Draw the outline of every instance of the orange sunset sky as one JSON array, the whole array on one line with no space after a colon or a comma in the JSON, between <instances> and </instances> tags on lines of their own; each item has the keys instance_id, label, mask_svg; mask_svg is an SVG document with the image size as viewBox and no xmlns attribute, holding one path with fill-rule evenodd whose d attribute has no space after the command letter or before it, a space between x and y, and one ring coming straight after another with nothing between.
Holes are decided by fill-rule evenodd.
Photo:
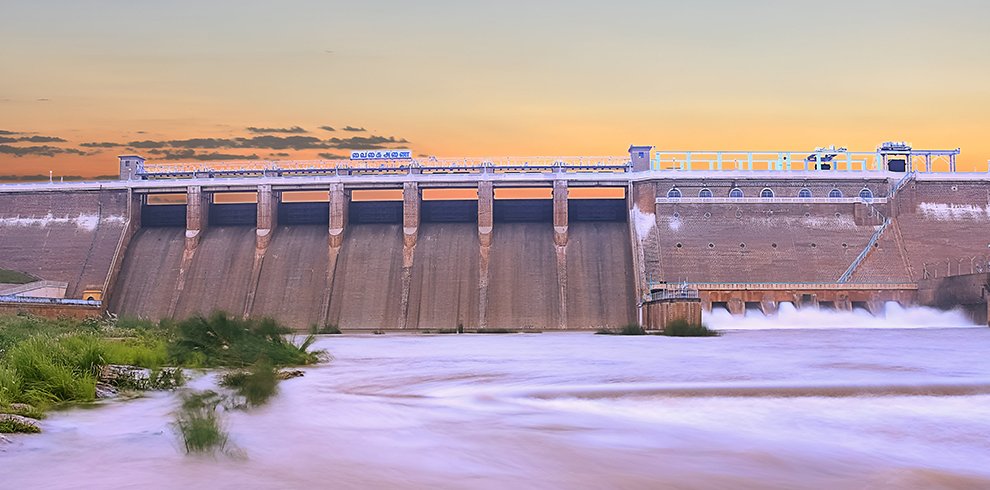
<instances>
[{"instance_id":1,"label":"orange sunset sky","mask_svg":"<svg viewBox=\"0 0 990 490\"><path fill-rule=\"evenodd\" d=\"M868 152L884 140L904 140L925 148L962 148L961 169L986 171L990 153L990 28L990 1L938 1L515 1L391 1L354 2L167 1L70 1L4 2L0 25L0 176L115 174L117 154L137 152L154 161L198 161L231 158L290 159L328 158L371 147L411 148L415 154L446 156L525 155L621 155L631 142L669 149L806 150L833 144Z\"/></svg>"}]
</instances>

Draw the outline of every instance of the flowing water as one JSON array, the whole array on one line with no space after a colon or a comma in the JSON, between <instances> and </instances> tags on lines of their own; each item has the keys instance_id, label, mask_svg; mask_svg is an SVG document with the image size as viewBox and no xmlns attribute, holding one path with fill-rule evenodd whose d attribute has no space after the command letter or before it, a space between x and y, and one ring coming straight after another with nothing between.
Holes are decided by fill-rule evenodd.
<instances>
[{"instance_id":1,"label":"flowing water","mask_svg":"<svg viewBox=\"0 0 990 490\"><path fill-rule=\"evenodd\" d=\"M712 324L727 331L719 338L620 337L573 333L489 335L404 335L323 337L317 344L337 357L332 363L306 369L306 376L281 382L279 395L263 408L227 414L226 423L236 450L214 457L186 457L169 424L178 399L175 393L153 393L137 400L105 402L91 409L76 408L55 413L43 423L45 434L12 437L12 443L0 446L0 488L381 488L990 488L990 328L965 326L962 317L923 310L889 311L885 321L873 321L857 313L827 314L817 320L855 328L783 329L809 326L811 313L784 311L777 320L710 318ZM194 388L211 387L215 376L206 373L192 382Z\"/></svg>"}]
</instances>

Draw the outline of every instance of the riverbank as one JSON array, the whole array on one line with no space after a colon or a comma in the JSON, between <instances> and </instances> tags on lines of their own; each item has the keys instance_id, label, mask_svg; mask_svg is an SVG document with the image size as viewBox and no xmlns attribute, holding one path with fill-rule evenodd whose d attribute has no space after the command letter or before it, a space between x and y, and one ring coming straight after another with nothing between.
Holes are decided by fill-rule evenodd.
<instances>
[{"instance_id":1,"label":"riverbank","mask_svg":"<svg viewBox=\"0 0 990 490\"><path fill-rule=\"evenodd\" d=\"M0 316L0 432L38 432L40 428L36 421L42 419L47 410L73 403L86 403L128 392L175 389L183 383L183 368L242 368L263 363L272 372L279 367L313 364L324 358L324 351L309 351L310 339L298 345L286 339L289 330L270 320L241 320L222 313L215 313L207 317L197 316L182 321L153 323L118 319L112 316L88 320L50 319L27 316Z\"/></svg>"}]
</instances>

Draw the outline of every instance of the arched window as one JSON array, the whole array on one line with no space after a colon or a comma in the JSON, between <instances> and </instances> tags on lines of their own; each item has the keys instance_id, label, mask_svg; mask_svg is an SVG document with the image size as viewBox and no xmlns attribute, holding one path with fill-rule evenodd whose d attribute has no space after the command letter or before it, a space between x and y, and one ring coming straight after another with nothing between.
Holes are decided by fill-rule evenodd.
<instances>
[{"instance_id":1,"label":"arched window","mask_svg":"<svg viewBox=\"0 0 990 490\"><path fill-rule=\"evenodd\" d=\"M712 198L713 194L711 190L707 188L704 188L700 190L699 195L700 198Z\"/></svg>"},{"instance_id":2,"label":"arched window","mask_svg":"<svg viewBox=\"0 0 990 490\"><path fill-rule=\"evenodd\" d=\"M669 198L678 198L682 197L682 194L680 190L675 187L673 187L668 191L667 196Z\"/></svg>"},{"instance_id":3,"label":"arched window","mask_svg":"<svg viewBox=\"0 0 990 490\"><path fill-rule=\"evenodd\" d=\"M833 188L833 189L829 191L828 197L831 198L842 198L843 196L842 192L838 189L837 188Z\"/></svg>"},{"instance_id":4,"label":"arched window","mask_svg":"<svg viewBox=\"0 0 990 490\"><path fill-rule=\"evenodd\" d=\"M812 197L812 193L810 189L806 188L802 188L799 192L798 197L801 198L810 198Z\"/></svg>"},{"instance_id":5,"label":"arched window","mask_svg":"<svg viewBox=\"0 0 990 490\"><path fill-rule=\"evenodd\" d=\"M865 201L870 202L868 201L872 201L873 197L874 197L872 192L869 188L865 187L859 192L859 197Z\"/></svg>"},{"instance_id":6,"label":"arched window","mask_svg":"<svg viewBox=\"0 0 990 490\"><path fill-rule=\"evenodd\" d=\"M729 193L729 197L734 198L740 198L744 197L744 193L743 192L740 188L736 187L731 189Z\"/></svg>"},{"instance_id":7,"label":"arched window","mask_svg":"<svg viewBox=\"0 0 990 490\"><path fill-rule=\"evenodd\" d=\"M761 199L762 198L773 198L774 196L774 192L769 188L763 188L760 194Z\"/></svg>"}]
</instances>

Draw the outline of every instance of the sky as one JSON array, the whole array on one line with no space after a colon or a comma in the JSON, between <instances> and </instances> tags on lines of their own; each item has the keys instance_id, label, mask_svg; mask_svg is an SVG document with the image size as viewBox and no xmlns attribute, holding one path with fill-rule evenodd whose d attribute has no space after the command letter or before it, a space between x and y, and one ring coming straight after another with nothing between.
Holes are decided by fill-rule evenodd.
<instances>
[{"instance_id":1,"label":"sky","mask_svg":"<svg viewBox=\"0 0 990 490\"><path fill-rule=\"evenodd\" d=\"M315 159L349 155L353 148L410 148L418 155L455 156L540 155L622 155L631 143L680 150L807 150L833 144L868 152L885 140L903 140L924 148L961 148L960 167L985 171L990 154L990 2L970 0L746 1L531 0L471 1L302 1L0 0L0 176L116 174L118 154L138 153L154 161L199 161L234 158Z\"/></svg>"}]
</instances>

